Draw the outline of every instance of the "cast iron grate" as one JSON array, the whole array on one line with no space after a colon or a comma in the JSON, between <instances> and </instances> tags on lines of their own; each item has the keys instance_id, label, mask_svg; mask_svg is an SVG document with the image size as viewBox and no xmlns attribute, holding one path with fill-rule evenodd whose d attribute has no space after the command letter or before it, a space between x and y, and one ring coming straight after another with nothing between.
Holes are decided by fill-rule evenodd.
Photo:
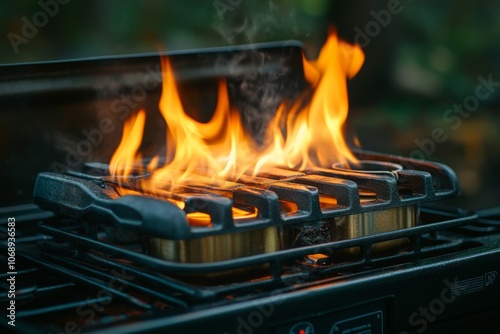
<instances>
[{"instance_id":1,"label":"cast iron grate","mask_svg":"<svg viewBox=\"0 0 500 334\"><path fill-rule=\"evenodd\" d=\"M42 173L38 175L34 192L34 202L43 208L61 214L99 223L105 222L111 225L133 229L142 234L169 240L183 240L265 228L325 220L337 217L418 204L456 196L460 192L454 171L444 165L405 158L361 151L356 151L358 159L401 164L404 169L397 172L397 178L390 173L377 175L322 168L301 172L280 169L274 170L258 177L245 177L235 182L195 182L174 193L159 188L153 196L133 195L120 196L117 192L117 181L109 176L97 176L74 172L67 175L52 173ZM258 214L253 218L238 220L234 218L232 212L233 206L252 207ZM186 214L200 212L210 216L210 223L205 226L190 226ZM138 178L149 177L142 175L125 180L125 187L137 190L135 185ZM284 214L280 207L281 203L291 203L297 210ZM373 200L362 201L359 194L364 191L373 194ZM325 196L335 199L334 204L322 207L322 200ZM182 210L168 199L184 201Z\"/></svg>"},{"instance_id":2,"label":"cast iron grate","mask_svg":"<svg viewBox=\"0 0 500 334\"><path fill-rule=\"evenodd\" d=\"M477 245L464 243L460 240L430 237L431 234L444 230L472 224L478 218L475 213L462 214L452 217L446 216L444 221L401 230L364 237L309 246L211 263L179 263L156 258L138 251L96 240L86 235L64 230L57 226L45 224L40 227L43 233L52 236L55 240L44 243L45 254L44 259L50 263L53 269L63 272L70 268L76 272L91 276L95 275L95 270L89 268L88 264L104 268L114 268L128 273L166 291L175 292L181 299L180 306L186 301L213 300L225 295L249 289L262 288L275 285L296 278L307 281L313 275L332 275L355 271L368 266L375 267L411 261L443 253L456 251ZM194 275L198 278L211 273L233 271L244 268L261 267L265 265L267 271L260 280L248 280L231 284L206 287L186 283L178 279L179 275ZM371 249L375 243L407 237L411 240L410 245L406 250L393 254L386 255L372 254ZM328 254L331 261L325 261L315 266L309 266L306 271L301 263L306 256L317 253ZM358 246L362 252L352 261L335 262L338 251ZM297 275L287 275L283 269L291 266L296 262L301 269Z\"/></svg>"}]
</instances>

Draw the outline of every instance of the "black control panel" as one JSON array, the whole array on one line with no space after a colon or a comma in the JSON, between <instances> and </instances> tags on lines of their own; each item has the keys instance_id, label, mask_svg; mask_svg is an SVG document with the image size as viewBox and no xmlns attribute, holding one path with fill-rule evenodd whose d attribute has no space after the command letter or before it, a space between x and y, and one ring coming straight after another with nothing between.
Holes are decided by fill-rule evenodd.
<instances>
[{"instance_id":1,"label":"black control panel","mask_svg":"<svg viewBox=\"0 0 500 334\"><path fill-rule=\"evenodd\" d=\"M346 310L341 310L314 316L280 326L273 332L276 334L381 334L387 332L387 321L386 300L362 305Z\"/></svg>"}]
</instances>

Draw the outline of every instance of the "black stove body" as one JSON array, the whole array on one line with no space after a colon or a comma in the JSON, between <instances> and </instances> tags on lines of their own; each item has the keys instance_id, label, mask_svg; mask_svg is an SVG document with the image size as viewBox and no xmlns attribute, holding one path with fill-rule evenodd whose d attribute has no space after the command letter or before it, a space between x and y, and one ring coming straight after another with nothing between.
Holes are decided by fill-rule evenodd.
<instances>
[{"instance_id":1,"label":"black stove body","mask_svg":"<svg viewBox=\"0 0 500 334\"><path fill-rule=\"evenodd\" d=\"M201 286L163 275L162 271L184 270L181 265L164 268L160 260L149 257L149 263L133 256L141 251L118 247L86 236L89 226L82 221L58 216L29 204L1 209L2 221L16 217L15 301L16 309L15 327L9 327L5 321L2 326L23 333L65 333L96 332L134 333L138 332L209 333L445 333L484 333L498 322L500 286L498 280L500 253L500 241L498 211L478 213L423 207L421 213L422 225L412 229L322 245L283 251L267 259L271 266L284 262L288 270L276 267L270 271L274 277L238 283ZM306 254L321 251L333 252L356 245L368 250L373 243L409 235L413 246L404 252L385 256L375 256L365 253L355 261L334 264L290 265L287 260L301 258ZM14 274L4 273L2 277L2 300L7 303L9 286L4 282ZM250 266L256 258L241 260ZM7 256L3 253L3 265L7 268Z\"/></svg>"},{"instance_id":2,"label":"black stove body","mask_svg":"<svg viewBox=\"0 0 500 334\"><path fill-rule=\"evenodd\" d=\"M111 124L103 119L123 120L122 116L142 107L154 109L159 97L158 55L2 67L0 98L4 107L1 124L11 124L3 130L13 139L13 148L2 147L2 156L8 156L1 178L7 182L0 210L2 267L0 298L7 309L1 325L4 330L25 333L148 333L287 333L486 333L497 325L500 313L500 208L474 212L424 203L457 195L458 188L451 172L443 166L390 157L406 168L397 180L356 177L343 183L344 203L358 213L377 210L354 205L360 200L352 196L351 187L369 188L377 194L379 207L391 206L391 199L421 205L418 226L351 239L314 244L212 263L187 264L168 261L149 255L141 238L122 242L110 239L109 221L96 222L96 216L81 215L86 204L80 193L66 201L65 215L43 210L33 204L31 195L38 173L50 170L41 176L63 186L83 175L78 172L62 177L67 170L85 169L85 162L110 155L119 140L120 131L111 130ZM184 94L190 95L214 85L213 77L227 76L233 99L252 105L252 97L239 90L241 83L256 87L259 80L272 80L283 97L292 96L304 86L303 79L292 70L301 61L299 45L265 45L248 57L240 57L249 49L215 50L210 52L172 55L173 63L182 69L178 79L196 83L195 88L184 86ZM201 277L247 269L265 273L226 282L224 277L208 284L198 284ZM37 201L51 209L50 199L61 197L57 188L45 183L35 194ZM373 245L402 238L409 240L404 248L391 252L373 252ZM358 152L359 156L389 160L388 156ZM264 58L266 66L263 77L252 76L256 68L261 68ZM309 223L323 214L311 209ZM410 184L413 191L403 196L397 192L401 185L407 192ZM54 197L40 201L40 194L54 192ZM101 181L87 177L84 182L99 186ZM245 58L244 67L239 62L236 73L230 65ZM259 129L259 124L248 123L248 129ZM85 152L85 139L93 145ZM354 248L359 250L353 255L345 252ZM314 194L305 200L314 203ZM325 255L319 259L312 256L319 253ZM79 149L86 154L72 154Z\"/></svg>"}]
</instances>

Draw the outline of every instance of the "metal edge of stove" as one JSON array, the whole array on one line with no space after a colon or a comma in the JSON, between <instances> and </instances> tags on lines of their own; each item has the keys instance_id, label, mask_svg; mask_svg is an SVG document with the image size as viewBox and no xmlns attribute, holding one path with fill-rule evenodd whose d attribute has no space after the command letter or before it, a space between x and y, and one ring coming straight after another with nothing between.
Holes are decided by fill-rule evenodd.
<instances>
[{"instance_id":1,"label":"metal edge of stove","mask_svg":"<svg viewBox=\"0 0 500 334\"><path fill-rule=\"evenodd\" d=\"M223 46L177 50L169 51L163 51L144 53L109 55L91 57L55 60L50 60L35 62L27 62L0 64L0 70L17 67L46 66L52 66L52 64L67 64L87 62L127 61L131 59L156 58L161 56L194 55L202 53L219 53L232 52L249 51L257 49L268 49L288 47L292 47L303 48L304 43L298 40L287 40L283 41L277 41L237 45Z\"/></svg>"},{"instance_id":2,"label":"metal edge of stove","mask_svg":"<svg viewBox=\"0 0 500 334\"><path fill-rule=\"evenodd\" d=\"M64 60L7 64L0 65L0 99L11 99L23 94L49 94L75 90L84 91L95 91L95 80L118 75L122 76L121 85L125 87L134 87L142 78L133 74L144 70L146 64L154 67L159 65L161 57L167 56L172 60L174 67L177 61L182 62L187 59L193 59L198 66L195 70L195 75L191 67L182 67L176 68L176 79L180 81L194 78L199 79L204 77L231 76L254 72L256 70L253 66L240 67L237 74L227 66L216 66L216 59L228 59L232 54L255 51L272 53L277 52L283 55L297 53L297 59L301 59L301 53L303 49L303 43L295 40L282 41L221 47L173 51L164 51L139 54L104 56ZM266 68L273 71L281 69L281 65L272 61Z\"/></svg>"}]
</instances>

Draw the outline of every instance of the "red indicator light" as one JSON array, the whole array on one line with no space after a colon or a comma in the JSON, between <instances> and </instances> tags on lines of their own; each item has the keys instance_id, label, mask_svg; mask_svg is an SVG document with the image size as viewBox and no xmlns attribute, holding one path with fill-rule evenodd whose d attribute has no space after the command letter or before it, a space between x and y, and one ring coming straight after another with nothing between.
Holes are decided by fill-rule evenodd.
<instances>
[{"instance_id":1,"label":"red indicator light","mask_svg":"<svg viewBox=\"0 0 500 334\"><path fill-rule=\"evenodd\" d=\"M305 330L304 329L300 329L299 332L299 334L305 334Z\"/></svg>"}]
</instances>

